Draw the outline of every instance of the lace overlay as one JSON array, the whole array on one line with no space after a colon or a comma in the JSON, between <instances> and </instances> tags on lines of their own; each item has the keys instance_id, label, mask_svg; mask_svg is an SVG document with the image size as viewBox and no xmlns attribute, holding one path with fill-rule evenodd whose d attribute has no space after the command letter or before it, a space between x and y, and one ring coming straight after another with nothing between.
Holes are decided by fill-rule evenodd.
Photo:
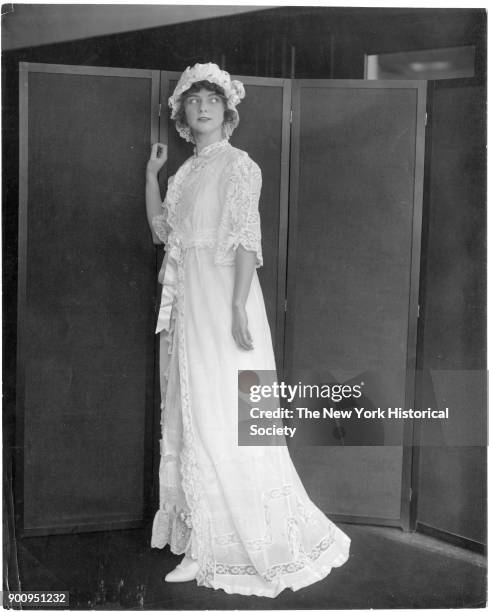
<instances>
[{"instance_id":1,"label":"lace overlay","mask_svg":"<svg viewBox=\"0 0 489 612\"><path fill-rule=\"evenodd\" d=\"M162 213L153 217L151 221L154 230L158 238L164 243L168 242L168 237L171 231L171 227L168 223L168 209L166 199L162 204Z\"/></svg>"},{"instance_id":2,"label":"lace overlay","mask_svg":"<svg viewBox=\"0 0 489 612\"><path fill-rule=\"evenodd\" d=\"M181 463L180 452L182 440L181 422L178 413L172 410L175 400L174 393L169 392L169 385L175 389L175 379L177 372L174 350L174 339L177 308L175 304L170 320L170 327L167 335L160 340L168 344L167 355L160 355L160 366L166 357L167 366L161 369L160 378L161 406L161 430L160 449L161 457L159 474L160 492L160 505L153 522L151 546L161 548L168 544L173 554L182 554L188 548L191 532L191 517L181 484Z\"/></svg>"},{"instance_id":3,"label":"lace overlay","mask_svg":"<svg viewBox=\"0 0 489 612\"><path fill-rule=\"evenodd\" d=\"M225 206L221 222L218 231L218 240L216 250L215 262L222 265L229 264L231 253L235 251L240 243L247 250L256 251L256 267L262 267L263 261L261 242L261 230L259 210L259 201L262 184L261 169L245 154L237 156L225 173Z\"/></svg>"},{"instance_id":4,"label":"lace overlay","mask_svg":"<svg viewBox=\"0 0 489 612\"><path fill-rule=\"evenodd\" d=\"M217 265L233 265L237 247L240 243L245 249L256 252L256 268L263 266L259 204L262 182L261 169L245 152L231 146L227 140L222 140L207 147L199 154L189 158L169 180L165 199L162 204L162 213L152 218L152 225L156 234L170 249L174 240L178 238L186 247L212 248L215 254L213 262ZM185 183L199 178L207 169L210 181L215 180L219 183L216 201L207 202L192 190L185 194ZM213 213L206 217L205 214L194 214L199 207Z\"/></svg>"},{"instance_id":5,"label":"lace overlay","mask_svg":"<svg viewBox=\"0 0 489 612\"><path fill-rule=\"evenodd\" d=\"M198 561L200 569L196 577L197 584L201 585L210 586L213 577L214 561L212 551L210 528L210 514L205 502L203 487L204 478L200 471L200 467L196 455L188 383L188 368L185 341L180 341L178 345L181 374L181 406L183 422L184 438L182 453L182 484L192 516L191 556ZM177 320L179 336L182 340L185 336L184 320L182 314L185 308L184 298L185 264L185 251L183 251L179 260L178 285L178 299L181 306Z\"/></svg>"}]
</instances>

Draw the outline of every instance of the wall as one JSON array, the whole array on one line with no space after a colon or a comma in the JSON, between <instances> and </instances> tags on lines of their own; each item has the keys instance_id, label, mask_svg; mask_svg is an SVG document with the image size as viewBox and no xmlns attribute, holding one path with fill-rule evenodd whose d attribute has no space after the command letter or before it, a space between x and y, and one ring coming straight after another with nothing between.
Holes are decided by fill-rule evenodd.
<instances>
[{"instance_id":1,"label":"wall","mask_svg":"<svg viewBox=\"0 0 489 612\"><path fill-rule=\"evenodd\" d=\"M223 6L209 5L205 6L187 5L146 5L143 11L139 5L110 5L68 4L63 5L10 4L6 3L2 8L2 49L7 50L48 44L110 34L144 29L152 27L210 18L257 10L252 6Z\"/></svg>"}]
</instances>

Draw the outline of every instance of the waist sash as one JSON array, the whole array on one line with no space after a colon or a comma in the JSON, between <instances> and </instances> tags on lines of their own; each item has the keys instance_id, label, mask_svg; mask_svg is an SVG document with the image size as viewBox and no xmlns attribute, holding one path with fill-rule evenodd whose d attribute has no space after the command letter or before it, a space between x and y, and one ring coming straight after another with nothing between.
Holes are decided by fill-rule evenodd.
<instances>
[{"instance_id":1,"label":"waist sash","mask_svg":"<svg viewBox=\"0 0 489 612\"><path fill-rule=\"evenodd\" d=\"M181 247L179 241L176 241L165 255L162 266L163 274L163 279L158 278L162 284L161 300L155 335L165 329L169 332L172 308L176 299L177 291L177 280L178 262L181 255Z\"/></svg>"}]
</instances>

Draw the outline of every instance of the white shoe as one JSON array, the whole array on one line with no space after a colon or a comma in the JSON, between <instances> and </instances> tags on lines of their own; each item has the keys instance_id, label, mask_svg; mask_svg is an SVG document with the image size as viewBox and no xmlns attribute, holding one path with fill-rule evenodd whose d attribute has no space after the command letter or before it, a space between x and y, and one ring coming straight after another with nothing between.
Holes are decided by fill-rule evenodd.
<instances>
[{"instance_id":1,"label":"white shoe","mask_svg":"<svg viewBox=\"0 0 489 612\"><path fill-rule=\"evenodd\" d=\"M165 576L165 582L183 582L190 581L195 579L199 569L199 566L197 562L191 558L186 556L178 566L173 570Z\"/></svg>"}]
</instances>

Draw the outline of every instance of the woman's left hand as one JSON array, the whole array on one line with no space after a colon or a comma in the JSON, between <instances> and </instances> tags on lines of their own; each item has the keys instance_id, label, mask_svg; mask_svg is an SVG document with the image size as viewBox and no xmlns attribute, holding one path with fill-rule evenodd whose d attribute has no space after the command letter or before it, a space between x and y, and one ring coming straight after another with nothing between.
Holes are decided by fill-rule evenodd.
<instances>
[{"instance_id":1,"label":"woman's left hand","mask_svg":"<svg viewBox=\"0 0 489 612\"><path fill-rule=\"evenodd\" d=\"M239 347L248 350L253 350L253 340L248 329L248 322L246 310L244 306L233 306L232 323L232 334L235 341Z\"/></svg>"}]
</instances>

